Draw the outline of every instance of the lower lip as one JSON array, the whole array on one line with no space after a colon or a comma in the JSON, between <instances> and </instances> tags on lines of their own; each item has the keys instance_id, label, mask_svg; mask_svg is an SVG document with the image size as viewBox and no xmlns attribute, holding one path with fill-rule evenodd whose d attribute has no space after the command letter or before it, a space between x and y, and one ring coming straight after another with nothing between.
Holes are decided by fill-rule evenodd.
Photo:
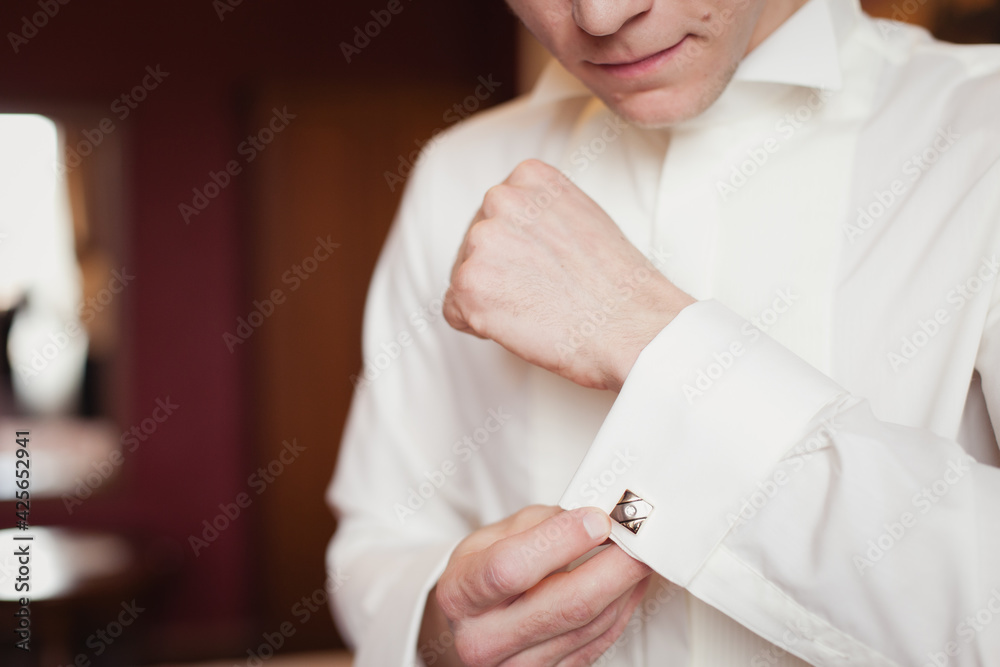
<instances>
[{"instance_id":1,"label":"lower lip","mask_svg":"<svg viewBox=\"0 0 1000 667\"><path fill-rule=\"evenodd\" d=\"M634 79L645 75L656 70L675 54L687 40L689 36L685 36L682 40L673 46L636 62L616 65L607 64L597 65L601 70L621 79Z\"/></svg>"}]
</instances>

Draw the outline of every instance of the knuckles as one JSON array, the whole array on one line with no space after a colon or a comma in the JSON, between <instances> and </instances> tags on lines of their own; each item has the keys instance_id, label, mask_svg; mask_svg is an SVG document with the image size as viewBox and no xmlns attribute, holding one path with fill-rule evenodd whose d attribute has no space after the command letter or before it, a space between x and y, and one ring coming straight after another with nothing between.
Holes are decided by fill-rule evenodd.
<instances>
[{"instance_id":1,"label":"knuckles","mask_svg":"<svg viewBox=\"0 0 1000 667\"><path fill-rule=\"evenodd\" d=\"M534 159L527 159L518 164L509 176L508 181L513 185L533 185L556 178L561 173L550 165L540 160Z\"/></svg>"},{"instance_id":2,"label":"knuckles","mask_svg":"<svg viewBox=\"0 0 1000 667\"><path fill-rule=\"evenodd\" d=\"M442 313L446 322L454 329L461 331L465 329L465 323L463 318L461 312L455 304L453 297L449 293L444 302L442 308Z\"/></svg>"},{"instance_id":3,"label":"knuckles","mask_svg":"<svg viewBox=\"0 0 1000 667\"><path fill-rule=\"evenodd\" d=\"M496 235L496 225L490 224L490 220L481 220L471 225L467 233L465 241L466 249L470 257L474 255L477 250L489 245Z\"/></svg>"},{"instance_id":4,"label":"knuckles","mask_svg":"<svg viewBox=\"0 0 1000 667\"><path fill-rule=\"evenodd\" d=\"M514 210L520 205L522 197L517 188L510 184L502 183L491 187L485 194L481 208L483 213L486 218L496 218L501 216L510 211Z\"/></svg>"},{"instance_id":5,"label":"knuckles","mask_svg":"<svg viewBox=\"0 0 1000 667\"><path fill-rule=\"evenodd\" d=\"M565 511L558 507L549 505L536 504L526 506L510 517L512 525L519 526L522 531L529 528L551 519L564 515Z\"/></svg>"},{"instance_id":6,"label":"knuckles","mask_svg":"<svg viewBox=\"0 0 1000 667\"><path fill-rule=\"evenodd\" d=\"M469 603L468 598L458 584L449 566L440 579L435 589L435 598L438 606L446 618L456 624L460 619Z\"/></svg>"},{"instance_id":7,"label":"knuckles","mask_svg":"<svg viewBox=\"0 0 1000 667\"><path fill-rule=\"evenodd\" d=\"M590 622L604 610L596 608L592 601L582 596L574 595L571 597L562 601L558 609L558 615L559 619L567 628L572 629L578 628L583 626Z\"/></svg>"},{"instance_id":8,"label":"knuckles","mask_svg":"<svg viewBox=\"0 0 1000 667\"><path fill-rule=\"evenodd\" d=\"M463 557L450 564L439 580L435 592L436 602L446 617L453 621L459 621L471 612L474 616L483 599L505 598L521 593L527 587L524 583L524 577L519 559L494 555L485 559Z\"/></svg>"},{"instance_id":9,"label":"knuckles","mask_svg":"<svg viewBox=\"0 0 1000 667\"><path fill-rule=\"evenodd\" d=\"M508 597L521 593L527 587L522 584L523 578L520 568L520 561L515 559L499 557L492 557L486 561L483 567L482 576L483 583L488 595L494 596L498 595Z\"/></svg>"},{"instance_id":10,"label":"knuckles","mask_svg":"<svg viewBox=\"0 0 1000 667\"><path fill-rule=\"evenodd\" d=\"M446 303L449 302L457 304L463 302L469 294L473 292L475 287L475 282L472 270L468 261L466 261L455 268L452 274L449 288L446 293Z\"/></svg>"},{"instance_id":11,"label":"knuckles","mask_svg":"<svg viewBox=\"0 0 1000 667\"><path fill-rule=\"evenodd\" d=\"M481 208L485 217L490 218L506 217L521 224L532 221L533 216L529 213L539 208L545 208L552 199L562 193L571 183L563 173L550 165L535 159L528 159L518 164L505 181L486 190Z\"/></svg>"},{"instance_id":12,"label":"knuckles","mask_svg":"<svg viewBox=\"0 0 1000 667\"><path fill-rule=\"evenodd\" d=\"M526 634L538 636L552 636L571 632L588 625L602 613L605 609L598 609L592 602L581 596L575 595L558 601L553 608L536 611L526 618L524 622L524 630Z\"/></svg>"},{"instance_id":13,"label":"knuckles","mask_svg":"<svg viewBox=\"0 0 1000 667\"><path fill-rule=\"evenodd\" d=\"M474 269L466 264L454 271L451 286L446 295L442 310L445 319L452 328L461 331L470 332L478 335L482 334L483 317L477 305L479 303L480 281L475 275Z\"/></svg>"}]
</instances>

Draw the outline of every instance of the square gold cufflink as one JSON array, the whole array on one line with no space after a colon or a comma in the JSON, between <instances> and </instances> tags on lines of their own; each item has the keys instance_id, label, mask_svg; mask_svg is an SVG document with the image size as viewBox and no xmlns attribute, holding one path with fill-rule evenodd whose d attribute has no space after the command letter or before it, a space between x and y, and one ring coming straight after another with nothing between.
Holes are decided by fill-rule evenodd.
<instances>
[{"instance_id":1,"label":"square gold cufflink","mask_svg":"<svg viewBox=\"0 0 1000 667\"><path fill-rule=\"evenodd\" d=\"M610 514L611 518L636 535L654 507L630 490L626 490Z\"/></svg>"}]
</instances>

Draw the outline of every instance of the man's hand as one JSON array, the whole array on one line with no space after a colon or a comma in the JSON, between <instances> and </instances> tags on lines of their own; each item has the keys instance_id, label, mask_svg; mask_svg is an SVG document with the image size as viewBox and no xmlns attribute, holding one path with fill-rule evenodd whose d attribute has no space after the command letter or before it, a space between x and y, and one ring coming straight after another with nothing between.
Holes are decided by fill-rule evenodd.
<instances>
[{"instance_id":1,"label":"man's hand","mask_svg":"<svg viewBox=\"0 0 1000 667\"><path fill-rule=\"evenodd\" d=\"M693 299L669 282L624 236L607 214L591 199L553 167L533 159L520 164L503 183L488 190L459 251L444 304L444 315L453 328L495 341L523 359L587 387L618 390L642 349Z\"/></svg>"},{"instance_id":2,"label":"man's hand","mask_svg":"<svg viewBox=\"0 0 1000 667\"><path fill-rule=\"evenodd\" d=\"M595 508L583 508L567 512L557 507L530 506L506 519L476 531L459 544L427 602L420 639L420 654L428 665L590 665L619 637L644 593L652 570L612 545L570 572L561 571L570 563L606 541L611 529L609 516Z\"/></svg>"}]
</instances>

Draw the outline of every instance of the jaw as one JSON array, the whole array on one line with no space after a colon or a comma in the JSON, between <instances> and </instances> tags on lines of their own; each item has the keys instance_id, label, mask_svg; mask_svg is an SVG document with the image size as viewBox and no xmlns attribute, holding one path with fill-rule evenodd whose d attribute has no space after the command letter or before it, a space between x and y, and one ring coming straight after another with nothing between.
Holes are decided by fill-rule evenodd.
<instances>
[{"instance_id":1,"label":"jaw","mask_svg":"<svg viewBox=\"0 0 1000 667\"><path fill-rule=\"evenodd\" d=\"M736 60L722 67L707 71L690 71L679 83L666 83L662 85L631 91L614 90L614 86L603 86L598 82L584 80L585 84L613 111L631 124L641 128L654 129L672 126L698 116L711 106L726 89L740 62Z\"/></svg>"},{"instance_id":2,"label":"jaw","mask_svg":"<svg viewBox=\"0 0 1000 667\"><path fill-rule=\"evenodd\" d=\"M723 93L731 81L742 59L755 45L759 14L764 4L759 4L739 21L735 21L714 33L704 26L690 29L676 51L656 69L631 79L618 77L607 70L581 59L562 63L612 110L636 126L647 128L663 128L689 120L706 111Z\"/></svg>"},{"instance_id":3,"label":"jaw","mask_svg":"<svg viewBox=\"0 0 1000 667\"><path fill-rule=\"evenodd\" d=\"M669 4L665 1L641 21L629 23L613 35L597 37L582 34L579 26L565 11L565 0L509 0L527 28L564 66L617 114L636 126L650 128L667 127L694 118L709 108L722 94L731 80L741 60L807 0L676 0ZM616 63L631 56L642 57L658 48L672 49L670 42L676 42L678 49L669 58L652 68L611 69L594 63Z\"/></svg>"}]
</instances>

